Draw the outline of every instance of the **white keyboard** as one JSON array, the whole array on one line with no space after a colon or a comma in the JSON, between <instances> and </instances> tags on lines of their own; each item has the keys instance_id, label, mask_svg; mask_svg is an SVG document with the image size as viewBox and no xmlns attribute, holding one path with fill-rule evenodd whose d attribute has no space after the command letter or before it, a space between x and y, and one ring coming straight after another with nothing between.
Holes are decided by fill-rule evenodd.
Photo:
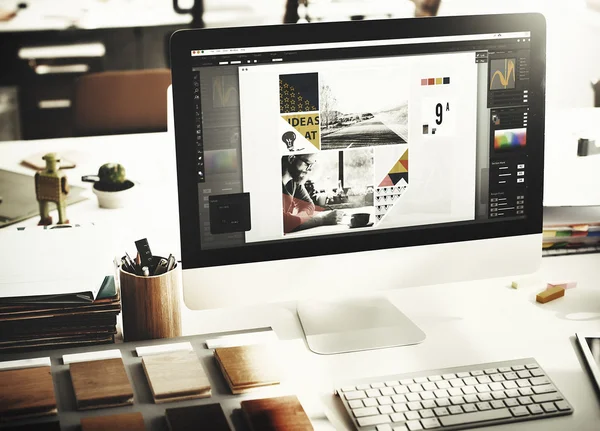
<instances>
[{"instance_id":1,"label":"white keyboard","mask_svg":"<svg viewBox=\"0 0 600 431\"><path fill-rule=\"evenodd\" d=\"M357 430L380 431L452 430L458 430L520 421L541 419L571 414L574 410L533 357L525 359L426 371L371 379L345 385L336 390Z\"/></svg>"}]
</instances>

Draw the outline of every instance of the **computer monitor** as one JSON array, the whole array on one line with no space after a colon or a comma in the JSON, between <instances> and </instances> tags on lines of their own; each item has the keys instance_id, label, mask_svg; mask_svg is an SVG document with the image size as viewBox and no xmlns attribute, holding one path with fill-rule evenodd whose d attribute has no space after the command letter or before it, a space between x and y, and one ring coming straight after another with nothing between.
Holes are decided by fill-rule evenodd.
<instances>
[{"instance_id":1,"label":"computer monitor","mask_svg":"<svg viewBox=\"0 0 600 431\"><path fill-rule=\"evenodd\" d=\"M310 348L321 354L419 342L426 336L395 308L364 296L377 290L531 273L541 262L545 73L545 20L539 14L523 14L395 20L361 21L178 31L172 36L171 45L184 300L190 308L199 309L299 300L298 311Z\"/></svg>"}]
</instances>

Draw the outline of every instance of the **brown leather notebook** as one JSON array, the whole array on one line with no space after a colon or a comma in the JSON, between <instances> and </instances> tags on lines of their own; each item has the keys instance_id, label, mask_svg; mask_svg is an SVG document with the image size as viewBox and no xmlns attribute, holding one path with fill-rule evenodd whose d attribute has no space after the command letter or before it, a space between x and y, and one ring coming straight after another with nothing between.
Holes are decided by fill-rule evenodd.
<instances>
[{"instance_id":1,"label":"brown leather notebook","mask_svg":"<svg viewBox=\"0 0 600 431\"><path fill-rule=\"evenodd\" d=\"M142 364L152 392L154 400L157 403L211 397L211 386L208 378L195 352L183 351L185 352L175 352L142 357Z\"/></svg>"},{"instance_id":2,"label":"brown leather notebook","mask_svg":"<svg viewBox=\"0 0 600 431\"><path fill-rule=\"evenodd\" d=\"M241 401L241 407L247 421L253 431L306 431L313 430L312 425L302 406L296 396L285 396L281 397Z\"/></svg>"},{"instance_id":3,"label":"brown leather notebook","mask_svg":"<svg viewBox=\"0 0 600 431\"><path fill-rule=\"evenodd\" d=\"M271 345L251 345L247 346L242 346L219 348L215 349L215 357L233 394L237 394L244 393L257 388L279 384L280 382L280 374L275 347Z\"/></svg>"},{"instance_id":4,"label":"brown leather notebook","mask_svg":"<svg viewBox=\"0 0 600 431\"><path fill-rule=\"evenodd\" d=\"M129 413L106 416L87 417L81 419L81 431L142 431L146 430L142 413L136 412L134 413Z\"/></svg>"},{"instance_id":5,"label":"brown leather notebook","mask_svg":"<svg viewBox=\"0 0 600 431\"><path fill-rule=\"evenodd\" d=\"M0 371L0 421L12 420L18 418L24 418L48 415L55 415L57 412L57 407L50 367L46 366L42 367Z\"/></svg>"},{"instance_id":6,"label":"brown leather notebook","mask_svg":"<svg viewBox=\"0 0 600 431\"><path fill-rule=\"evenodd\" d=\"M174 408L166 409L165 414L170 431L185 431L198 429L199 430L222 431L231 431L230 427L220 404L209 404L186 407Z\"/></svg>"},{"instance_id":7,"label":"brown leather notebook","mask_svg":"<svg viewBox=\"0 0 600 431\"><path fill-rule=\"evenodd\" d=\"M133 391L121 358L103 360L89 361L70 364L70 373L77 403L77 409L82 410L127 405L133 404Z\"/></svg>"}]
</instances>

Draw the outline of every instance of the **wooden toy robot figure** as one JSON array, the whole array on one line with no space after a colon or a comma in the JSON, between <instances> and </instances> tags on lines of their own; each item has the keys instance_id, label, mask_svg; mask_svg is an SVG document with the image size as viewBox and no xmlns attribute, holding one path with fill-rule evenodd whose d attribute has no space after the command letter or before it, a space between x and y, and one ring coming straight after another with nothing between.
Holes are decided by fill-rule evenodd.
<instances>
[{"instance_id":1,"label":"wooden toy robot figure","mask_svg":"<svg viewBox=\"0 0 600 431\"><path fill-rule=\"evenodd\" d=\"M42 157L46 163L46 169L39 171L35 174L35 181L36 197L39 202L40 214L40 220L38 225L52 225L52 218L49 213L49 202L55 202L59 216L58 224L68 224L69 220L66 219L66 198L69 191L66 174L59 169L60 158L54 153L49 153Z\"/></svg>"}]
</instances>

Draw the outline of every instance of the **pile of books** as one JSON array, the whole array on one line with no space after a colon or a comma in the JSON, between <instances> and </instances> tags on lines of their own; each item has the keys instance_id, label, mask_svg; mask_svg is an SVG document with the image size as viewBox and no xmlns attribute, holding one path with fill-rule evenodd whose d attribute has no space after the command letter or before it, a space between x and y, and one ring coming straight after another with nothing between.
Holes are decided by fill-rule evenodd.
<instances>
[{"instance_id":1,"label":"pile of books","mask_svg":"<svg viewBox=\"0 0 600 431\"><path fill-rule=\"evenodd\" d=\"M71 347L113 343L116 332L117 317L121 310L120 295L113 276L105 276L97 295L92 298L69 296L49 296L45 298L35 297L5 298L0 299L0 353L21 352L35 349Z\"/></svg>"},{"instance_id":2,"label":"pile of books","mask_svg":"<svg viewBox=\"0 0 600 431\"><path fill-rule=\"evenodd\" d=\"M566 207L564 208L546 208L544 216L543 237L543 255L549 256L556 255L591 253L600 252L600 207Z\"/></svg>"}]
</instances>

